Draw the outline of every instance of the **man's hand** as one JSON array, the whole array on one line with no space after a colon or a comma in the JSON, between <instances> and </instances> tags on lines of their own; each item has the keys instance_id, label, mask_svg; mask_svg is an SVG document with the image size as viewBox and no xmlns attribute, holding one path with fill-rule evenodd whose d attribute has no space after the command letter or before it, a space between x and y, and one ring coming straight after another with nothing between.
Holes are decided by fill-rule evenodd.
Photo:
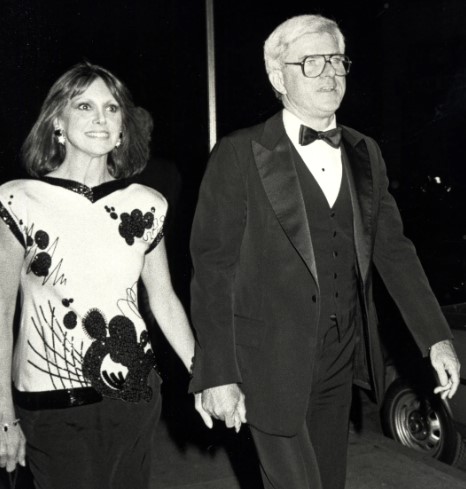
<instances>
[{"instance_id":1,"label":"man's hand","mask_svg":"<svg viewBox=\"0 0 466 489\"><path fill-rule=\"evenodd\" d=\"M202 406L207 414L217 419L224 421L228 428L234 427L238 433L242 423L246 423L246 418L245 397L237 384L228 384L207 389L202 392Z\"/></svg>"},{"instance_id":2,"label":"man's hand","mask_svg":"<svg viewBox=\"0 0 466 489\"><path fill-rule=\"evenodd\" d=\"M459 381L460 363L453 346L451 340L444 340L433 345L430 350L430 357L432 365L437 373L440 385L434 389L434 393L440 393L441 399L451 399L457 390L459 385Z\"/></svg>"}]
</instances>

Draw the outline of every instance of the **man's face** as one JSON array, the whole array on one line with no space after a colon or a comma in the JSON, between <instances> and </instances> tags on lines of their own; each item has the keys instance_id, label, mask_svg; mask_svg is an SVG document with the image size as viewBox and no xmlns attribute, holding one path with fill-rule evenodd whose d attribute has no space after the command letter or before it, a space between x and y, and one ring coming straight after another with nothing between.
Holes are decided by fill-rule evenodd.
<instances>
[{"instance_id":1,"label":"man's face","mask_svg":"<svg viewBox=\"0 0 466 489\"><path fill-rule=\"evenodd\" d=\"M293 113L305 121L314 121L314 125L326 124L339 107L344 95L346 87L345 76L335 76L335 71L331 64L327 63L322 73L317 78L306 78L303 74L300 66L294 65L284 65L280 71L276 72L276 81L271 80L274 86L283 95L282 100L285 107ZM284 56L283 62L301 62L307 55L322 54L334 54L340 52L336 41L329 33L310 33L299 38L291 44ZM280 86L276 85L277 81Z\"/></svg>"}]
</instances>

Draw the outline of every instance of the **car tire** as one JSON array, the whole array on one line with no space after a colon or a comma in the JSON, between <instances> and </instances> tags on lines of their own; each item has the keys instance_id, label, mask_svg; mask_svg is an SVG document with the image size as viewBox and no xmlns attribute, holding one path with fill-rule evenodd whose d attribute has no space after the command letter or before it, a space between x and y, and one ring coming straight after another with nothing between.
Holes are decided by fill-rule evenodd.
<instances>
[{"instance_id":1,"label":"car tire","mask_svg":"<svg viewBox=\"0 0 466 489\"><path fill-rule=\"evenodd\" d=\"M465 457L466 447L463 439L456 429L447 409L439 397L426 395L415 390L401 379L397 379L391 384L386 393L382 407L381 418L384 434L400 443L448 464L456 466L465 464Z\"/></svg>"}]
</instances>

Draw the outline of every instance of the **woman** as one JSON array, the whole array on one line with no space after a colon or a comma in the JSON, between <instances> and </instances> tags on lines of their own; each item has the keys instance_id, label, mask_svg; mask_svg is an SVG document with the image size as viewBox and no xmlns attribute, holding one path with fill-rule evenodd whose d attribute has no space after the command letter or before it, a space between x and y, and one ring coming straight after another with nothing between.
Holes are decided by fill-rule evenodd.
<instances>
[{"instance_id":1,"label":"woman","mask_svg":"<svg viewBox=\"0 0 466 489\"><path fill-rule=\"evenodd\" d=\"M171 285L163 236L163 224L167 209L166 201L160 193L145 186L131 183L126 179L142 171L148 158L151 120L148 112L134 106L127 88L112 74L99 66L83 63L72 68L56 81L50 90L36 122L22 148L26 168L34 179L12 181L0 186L0 277L0 465L10 472L19 464L25 465L25 451L38 489L148 487L152 433L160 414L160 379L154 369L155 359L137 303L137 285L140 277L144 282L152 311L166 337L186 367L190 369L194 348L193 336L184 311ZM12 325L18 288L21 292L21 322L14 352ZM196 396L196 408L208 426L212 424Z\"/></svg>"}]
</instances>

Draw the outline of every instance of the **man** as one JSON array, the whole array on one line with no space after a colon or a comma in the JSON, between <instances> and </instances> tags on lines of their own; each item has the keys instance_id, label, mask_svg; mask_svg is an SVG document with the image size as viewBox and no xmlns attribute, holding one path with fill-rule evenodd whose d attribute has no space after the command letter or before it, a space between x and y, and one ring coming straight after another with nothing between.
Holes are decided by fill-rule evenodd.
<instances>
[{"instance_id":1,"label":"man","mask_svg":"<svg viewBox=\"0 0 466 489\"><path fill-rule=\"evenodd\" d=\"M388 192L385 166L376 142L350 128L336 125L335 113L345 93L345 81L351 62L345 55L344 38L333 20L313 15L292 18L280 25L265 42L265 62L270 81L285 109L258 126L236 132L222 139L214 150L202 184L192 232L191 246L194 268L192 287L192 316L198 340L191 391L203 391L203 406L210 415L237 429L248 419L260 461L263 482L265 488L300 489L339 489L344 487L353 365L370 381L379 399L383 394L383 362L378 339L372 292L371 268L375 265L402 314L422 353L430 356L441 382L435 391L450 399L459 384L459 364L450 340L450 331L430 288L411 242L403 235L401 219L393 198Z\"/></svg>"}]
</instances>

